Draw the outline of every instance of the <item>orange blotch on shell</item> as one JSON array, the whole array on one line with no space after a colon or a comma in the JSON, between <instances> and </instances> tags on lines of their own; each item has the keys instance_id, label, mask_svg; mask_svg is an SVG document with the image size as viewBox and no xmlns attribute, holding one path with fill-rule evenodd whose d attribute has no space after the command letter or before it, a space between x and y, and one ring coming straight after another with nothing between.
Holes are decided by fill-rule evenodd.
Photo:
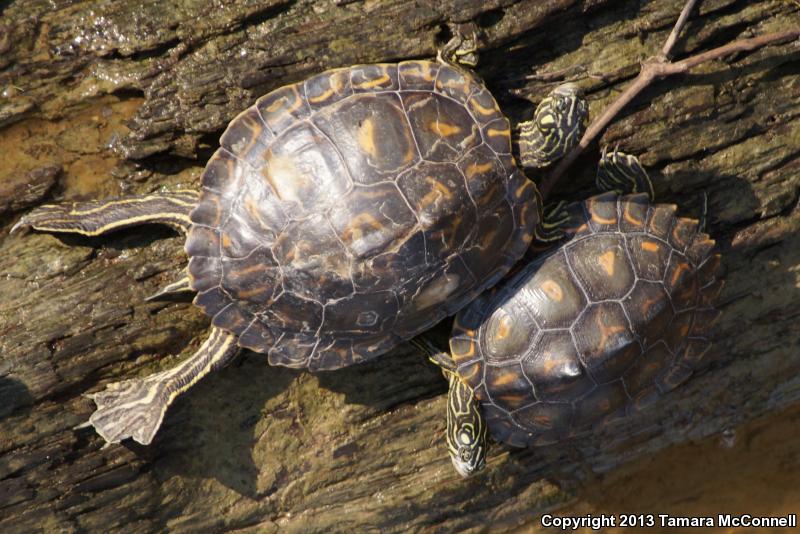
<instances>
[{"instance_id":1,"label":"orange blotch on shell","mask_svg":"<svg viewBox=\"0 0 800 534\"><path fill-rule=\"evenodd\" d=\"M653 242L645 241L644 240L641 244L641 248L645 251L650 252L657 252L659 248L658 244Z\"/></svg>"},{"instance_id":2,"label":"orange blotch on shell","mask_svg":"<svg viewBox=\"0 0 800 534\"><path fill-rule=\"evenodd\" d=\"M552 280L545 280L541 285L542 289L549 298L554 301L559 302L563 300L564 294L562 289L560 285L556 282Z\"/></svg>"},{"instance_id":3,"label":"orange blotch on shell","mask_svg":"<svg viewBox=\"0 0 800 534\"><path fill-rule=\"evenodd\" d=\"M370 89L381 86L386 83L390 81L389 73L384 73L382 77L371 80L366 81L356 85L357 88L362 89Z\"/></svg>"},{"instance_id":4,"label":"orange blotch on shell","mask_svg":"<svg viewBox=\"0 0 800 534\"><path fill-rule=\"evenodd\" d=\"M613 251L609 250L598 257L598 262L607 275L611 278L614 274L614 265L615 255Z\"/></svg>"},{"instance_id":5,"label":"orange blotch on shell","mask_svg":"<svg viewBox=\"0 0 800 534\"><path fill-rule=\"evenodd\" d=\"M408 71L409 75L419 76L423 79L427 81L433 81L434 77L432 69L429 63L415 63L415 68ZM428 68L423 68L423 65L427 67Z\"/></svg>"},{"instance_id":6,"label":"orange blotch on shell","mask_svg":"<svg viewBox=\"0 0 800 534\"><path fill-rule=\"evenodd\" d=\"M441 198L450 199L452 198L452 192L443 184L430 176L427 176L425 180L432 188L420 201L420 207L425 208L434 203Z\"/></svg>"},{"instance_id":7,"label":"orange blotch on shell","mask_svg":"<svg viewBox=\"0 0 800 534\"><path fill-rule=\"evenodd\" d=\"M500 319L495 334L495 339L501 340L507 337L511 331L512 327L510 317L505 316Z\"/></svg>"},{"instance_id":8,"label":"orange blotch on shell","mask_svg":"<svg viewBox=\"0 0 800 534\"><path fill-rule=\"evenodd\" d=\"M517 374L510 372L505 372L496 377L492 380L492 384L497 387L509 385L517 380Z\"/></svg>"},{"instance_id":9,"label":"orange blotch on shell","mask_svg":"<svg viewBox=\"0 0 800 534\"><path fill-rule=\"evenodd\" d=\"M370 213L362 213L352 218L349 223L345 228L342 234L342 239L346 241L355 241L362 238L364 234L363 227L370 227L379 232L383 227L379 221Z\"/></svg>"},{"instance_id":10,"label":"orange blotch on shell","mask_svg":"<svg viewBox=\"0 0 800 534\"><path fill-rule=\"evenodd\" d=\"M495 137L499 136L504 137L510 137L510 129L503 129L501 130L493 128L489 128L486 133L491 137Z\"/></svg>"},{"instance_id":11,"label":"orange blotch on shell","mask_svg":"<svg viewBox=\"0 0 800 534\"><path fill-rule=\"evenodd\" d=\"M605 218L601 216L596 212L592 212L591 217L593 221L599 224L608 225L612 225L617 222L615 218Z\"/></svg>"},{"instance_id":12,"label":"orange blotch on shell","mask_svg":"<svg viewBox=\"0 0 800 534\"><path fill-rule=\"evenodd\" d=\"M461 128L456 125L452 125L444 123L437 120L430 123L430 129L439 135L443 137L448 137L457 134L461 132Z\"/></svg>"},{"instance_id":13,"label":"orange blotch on shell","mask_svg":"<svg viewBox=\"0 0 800 534\"><path fill-rule=\"evenodd\" d=\"M679 263L676 268L672 276L671 281L671 286L674 287L676 286L681 276L681 272L690 270L689 264L685 263Z\"/></svg>"},{"instance_id":14,"label":"orange blotch on shell","mask_svg":"<svg viewBox=\"0 0 800 534\"><path fill-rule=\"evenodd\" d=\"M636 226L643 226L644 222L643 220L637 219L631 213L627 206L623 214L623 218L633 225Z\"/></svg>"},{"instance_id":15,"label":"orange blotch on shell","mask_svg":"<svg viewBox=\"0 0 800 534\"><path fill-rule=\"evenodd\" d=\"M468 165L465 173L467 178L470 179L476 175L490 170L494 167L491 162L481 164L475 163Z\"/></svg>"},{"instance_id":16,"label":"orange blotch on shell","mask_svg":"<svg viewBox=\"0 0 800 534\"><path fill-rule=\"evenodd\" d=\"M485 107L479 104L475 98L471 98L470 102L474 109L483 115L490 116L500 111L496 107L490 108Z\"/></svg>"},{"instance_id":17,"label":"orange blotch on shell","mask_svg":"<svg viewBox=\"0 0 800 534\"><path fill-rule=\"evenodd\" d=\"M552 420L549 416L543 415L539 415L535 417L534 416L533 420L536 425L544 427L551 427L553 423L552 424Z\"/></svg>"},{"instance_id":18,"label":"orange blotch on shell","mask_svg":"<svg viewBox=\"0 0 800 534\"><path fill-rule=\"evenodd\" d=\"M377 148L375 144L374 133L374 126L371 119L367 118L363 122L358 132L358 140L359 146L373 158L377 156Z\"/></svg>"}]
</instances>

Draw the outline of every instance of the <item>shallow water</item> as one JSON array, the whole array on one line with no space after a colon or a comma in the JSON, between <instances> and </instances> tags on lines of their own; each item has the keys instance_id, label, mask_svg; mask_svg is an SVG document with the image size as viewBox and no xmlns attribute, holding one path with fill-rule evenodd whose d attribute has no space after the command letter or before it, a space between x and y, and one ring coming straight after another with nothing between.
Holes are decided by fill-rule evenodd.
<instances>
[{"instance_id":1,"label":"shallow water","mask_svg":"<svg viewBox=\"0 0 800 534\"><path fill-rule=\"evenodd\" d=\"M587 484L573 503L552 513L556 515L578 516L608 514L667 514L671 516L714 517L721 513L761 516L781 516L800 513L800 405L794 405L786 410L751 421L722 436L715 436L697 443L677 445L623 466ZM787 532L793 529L736 529L716 527L702 532ZM699 531L695 529L671 528L669 532ZM611 533L629 531L618 527L604 530ZM592 532L588 527L578 532Z\"/></svg>"}]
</instances>

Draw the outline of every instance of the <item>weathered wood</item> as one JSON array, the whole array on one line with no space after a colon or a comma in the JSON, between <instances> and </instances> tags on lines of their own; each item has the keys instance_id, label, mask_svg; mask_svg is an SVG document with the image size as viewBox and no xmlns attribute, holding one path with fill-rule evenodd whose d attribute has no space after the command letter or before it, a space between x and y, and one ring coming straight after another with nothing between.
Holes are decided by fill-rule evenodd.
<instances>
[{"instance_id":1,"label":"weathered wood","mask_svg":"<svg viewBox=\"0 0 800 534\"><path fill-rule=\"evenodd\" d=\"M485 45L478 70L514 122L529 118L535 101L566 78L586 87L592 113L598 113L637 72L638 61L659 51L684 3L680 0L652 2L474 0L353 2L274 1L96 2L34 0L9 4L0 21L0 223L0 499L0 529L4 532L222 529L312 531L511 528L534 523L537 513L572 499L576 480L670 445L710 435L800 399L800 58L797 43L756 51L653 86L609 129L602 142L639 155L653 175L659 200L679 203L684 213L699 216L704 192L708 195L709 230L721 244L728 274L717 338L708 367L654 409L571 445L512 452L496 446L485 475L464 482L452 471L443 443L445 385L440 372L407 346L369 364L317 376L268 366L263 356L248 352L238 363L199 384L172 408L153 446L108 446L90 429L74 430L94 409L84 394L117 380L169 367L201 343L209 322L187 302L147 303L144 298L177 278L185 262L181 239L166 229L140 228L97 239L36 234L7 236L11 224L29 207L53 199L93 198L197 184L199 174L226 123L262 93L324 69L354 63L432 56L456 23L474 23L483 28ZM708 0L690 23L675 52L681 56L739 38L800 26L800 11L792 2ZM597 152L582 157L558 191L567 199L587 194Z\"/></svg>"}]
</instances>

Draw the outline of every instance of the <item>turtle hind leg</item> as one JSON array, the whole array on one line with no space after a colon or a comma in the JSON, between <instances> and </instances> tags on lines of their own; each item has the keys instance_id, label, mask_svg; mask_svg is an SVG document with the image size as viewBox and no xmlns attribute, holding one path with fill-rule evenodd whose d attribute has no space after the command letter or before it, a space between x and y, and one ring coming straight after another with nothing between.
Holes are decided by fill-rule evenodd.
<instances>
[{"instance_id":1,"label":"turtle hind leg","mask_svg":"<svg viewBox=\"0 0 800 534\"><path fill-rule=\"evenodd\" d=\"M26 228L30 228L48 232L65 232L93 236L131 226L148 223L155 223L167 225L186 233L191 225L189 214L198 203L198 192L187 190L99 201L92 201L45 205L37 208L25 215L14 225L11 232Z\"/></svg>"},{"instance_id":2,"label":"turtle hind leg","mask_svg":"<svg viewBox=\"0 0 800 534\"><path fill-rule=\"evenodd\" d=\"M144 378L133 379L111 384L103 391L90 395L98 407L88 421L106 442L115 443L130 437L136 441L145 445L151 442L161 424L167 408L177 396L188 389L209 372L219 369L231 360L237 352L236 336L221 329L213 328L210 336L196 353L173 368Z\"/></svg>"},{"instance_id":3,"label":"turtle hind leg","mask_svg":"<svg viewBox=\"0 0 800 534\"><path fill-rule=\"evenodd\" d=\"M608 154L604 148L598 166L595 185L603 192L613 191L620 195L639 193L646 193L652 202L654 198L654 192L652 183L647 173L636 157L615 150Z\"/></svg>"}]
</instances>

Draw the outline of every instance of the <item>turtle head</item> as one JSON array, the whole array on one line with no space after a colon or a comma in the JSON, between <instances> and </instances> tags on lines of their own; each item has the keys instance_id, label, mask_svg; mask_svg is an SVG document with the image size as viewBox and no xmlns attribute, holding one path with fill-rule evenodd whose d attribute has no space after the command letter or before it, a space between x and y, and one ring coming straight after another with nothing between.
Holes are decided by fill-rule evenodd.
<instances>
[{"instance_id":1,"label":"turtle head","mask_svg":"<svg viewBox=\"0 0 800 534\"><path fill-rule=\"evenodd\" d=\"M450 448L450 454L453 465L458 473L465 478L469 477L484 469L486 456L485 437L481 438L475 435L473 431L467 431L461 429L459 435L459 446L454 450Z\"/></svg>"},{"instance_id":2,"label":"turtle head","mask_svg":"<svg viewBox=\"0 0 800 534\"><path fill-rule=\"evenodd\" d=\"M486 424L480 410L480 406L471 388L467 385L454 373L446 373L450 384L448 398L447 421L447 443L452 462L457 472L463 477L468 477L484 469L487 449L487 433Z\"/></svg>"},{"instance_id":3,"label":"turtle head","mask_svg":"<svg viewBox=\"0 0 800 534\"><path fill-rule=\"evenodd\" d=\"M543 168L561 158L579 142L585 130L588 116L588 107L581 90L576 84L568 83L558 86L539 103L532 120L520 124L519 149L520 158L525 168Z\"/></svg>"}]
</instances>

